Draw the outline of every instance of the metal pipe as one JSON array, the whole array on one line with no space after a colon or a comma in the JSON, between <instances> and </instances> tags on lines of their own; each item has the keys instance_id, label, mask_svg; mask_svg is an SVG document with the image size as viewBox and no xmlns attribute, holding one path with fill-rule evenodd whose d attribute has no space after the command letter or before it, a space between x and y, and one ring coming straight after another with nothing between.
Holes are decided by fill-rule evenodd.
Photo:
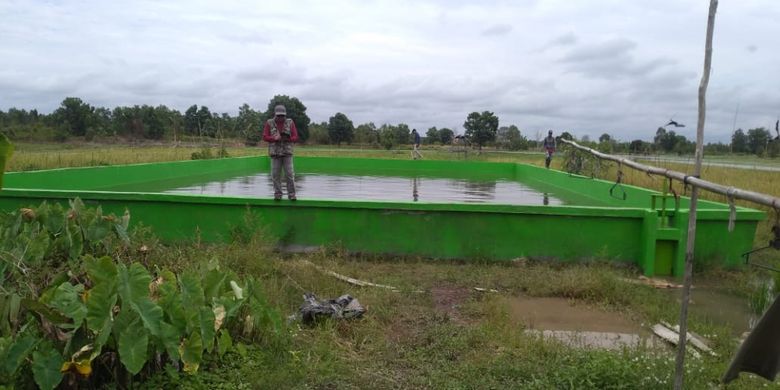
<instances>
[{"instance_id":1,"label":"metal pipe","mask_svg":"<svg viewBox=\"0 0 780 390\"><path fill-rule=\"evenodd\" d=\"M780 198L756 192L718 184L676 171L642 164L632 160L603 153L587 147L580 145L573 141L561 139L561 142L581 150L588 152L601 159L617 162L638 170L654 175L662 176L682 182L686 184L735 199L740 199L767 206L776 209L780 209Z\"/></svg>"}]
</instances>

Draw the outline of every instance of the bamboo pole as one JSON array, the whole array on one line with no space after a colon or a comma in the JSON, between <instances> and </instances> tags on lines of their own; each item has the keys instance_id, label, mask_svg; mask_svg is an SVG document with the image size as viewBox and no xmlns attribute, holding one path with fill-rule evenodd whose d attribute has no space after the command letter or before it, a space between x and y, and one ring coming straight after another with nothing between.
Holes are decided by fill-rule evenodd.
<instances>
[{"instance_id":1,"label":"bamboo pole","mask_svg":"<svg viewBox=\"0 0 780 390\"><path fill-rule=\"evenodd\" d=\"M639 163L633 160L603 153L581 145L573 141L562 139L560 141L575 148L589 153L601 159L613 161L643 172L653 175L661 176L676 180L695 187L732 198L744 200L776 209L780 209L780 198L756 192L723 185L705 180L695 177L695 173L691 175L668 169L651 166Z\"/></svg>"},{"instance_id":2,"label":"bamboo pole","mask_svg":"<svg viewBox=\"0 0 780 390\"><path fill-rule=\"evenodd\" d=\"M683 388L684 366L687 338L687 321L691 287L696 225L696 216L699 187L693 187L690 200L688 232L685 261L685 269L682 293L682 300L679 323L680 327L680 334L676 359L674 389L678 390ZM710 74L712 51L712 44L715 16L718 4L718 0L710 0L710 3L706 34L704 68L698 92L698 110L697 133L694 174L696 178L700 178L703 154L703 137L706 114L706 93Z\"/></svg>"}]
</instances>

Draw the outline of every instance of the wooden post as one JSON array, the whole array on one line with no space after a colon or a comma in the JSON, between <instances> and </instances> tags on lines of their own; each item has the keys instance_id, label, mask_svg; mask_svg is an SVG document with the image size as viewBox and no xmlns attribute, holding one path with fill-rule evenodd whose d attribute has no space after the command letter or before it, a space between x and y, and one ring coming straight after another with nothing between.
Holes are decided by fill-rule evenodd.
<instances>
[{"instance_id":1,"label":"wooden post","mask_svg":"<svg viewBox=\"0 0 780 390\"><path fill-rule=\"evenodd\" d=\"M690 202L688 232L685 261L685 268L679 324L679 338L675 369L674 389L678 390L683 388L684 365L687 337L687 321L693 265L694 250L696 227L696 215L698 195L698 187L693 187ZM710 0L710 4L706 34L704 68L698 92L698 106L697 139L695 157L694 177L700 177L703 154L703 136L706 113L706 93L710 74L712 51L712 42L715 16L718 2L717 0Z\"/></svg>"}]
</instances>

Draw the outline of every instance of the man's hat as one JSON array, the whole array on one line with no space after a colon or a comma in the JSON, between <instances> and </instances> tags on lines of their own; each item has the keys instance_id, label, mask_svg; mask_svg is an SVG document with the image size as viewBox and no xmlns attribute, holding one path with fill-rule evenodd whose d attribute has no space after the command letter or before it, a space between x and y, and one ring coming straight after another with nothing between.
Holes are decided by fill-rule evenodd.
<instances>
[{"instance_id":1,"label":"man's hat","mask_svg":"<svg viewBox=\"0 0 780 390\"><path fill-rule=\"evenodd\" d=\"M277 115L282 115L286 116L286 108L282 105L276 105L274 109L274 114Z\"/></svg>"}]
</instances>

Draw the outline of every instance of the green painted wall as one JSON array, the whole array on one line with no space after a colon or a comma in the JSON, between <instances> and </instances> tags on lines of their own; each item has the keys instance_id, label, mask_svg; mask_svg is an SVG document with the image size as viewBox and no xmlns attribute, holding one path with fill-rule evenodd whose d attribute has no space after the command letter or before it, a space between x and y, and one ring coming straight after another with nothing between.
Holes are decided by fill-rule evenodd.
<instances>
[{"instance_id":1,"label":"green painted wall","mask_svg":"<svg viewBox=\"0 0 780 390\"><path fill-rule=\"evenodd\" d=\"M517 180L540 191L550 191L574 204L567 206L522 206L479 204L435 204L431 203L300 200L295 203L264 199L137 192L139 188L173 188L197 180L268 171L269 161L263 157L241 158L54 170L6 174L5 190L0 192L0 208L7 210L38 203L44 200L67 203L68 199L79 196L88 204L100 204L107 212L122 213L126 207L131 210L133 223L142 222L164 240L229 240L231 228L241 223L247 212L260 219L272 235L291 248L327 245L339 245L350 251L415 255L437 258L473 258L505 260L524 256L572 261L595 258L639 264L647 275L672 273L681 276L687 218L686 208L668 211L666 219L660 220L660 210L650 209L652 191L625 185L626 200L609 197L611 182L577 177L560 172L521 164L453 161L422 161L343 158L295 158L296 172L355 175L421 176L486 180ZM739 208L735 232L727 232L728 207L722 204L704 201L700 207L695 260L703 265L718 264L736 267L741 261L739 255L751 248L757 222L765 216L756 210Z\"/></svg>"}]
</instances>

